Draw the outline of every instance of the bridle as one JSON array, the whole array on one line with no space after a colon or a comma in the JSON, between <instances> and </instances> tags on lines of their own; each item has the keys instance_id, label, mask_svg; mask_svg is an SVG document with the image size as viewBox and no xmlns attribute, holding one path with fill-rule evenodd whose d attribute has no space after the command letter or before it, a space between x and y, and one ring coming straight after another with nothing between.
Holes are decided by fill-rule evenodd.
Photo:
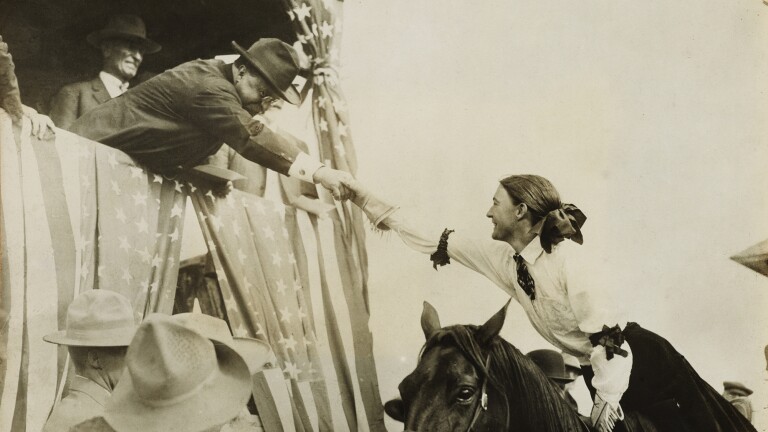
<instances>
[{"instance_id":1,"label":"bridle","mask_svg":"<svg viewBox=\"0 0 768 432\"><path fill-rule=\"evenodd\" d=\"M485 364L484 365L485 371L481 386L480 397L476 403L472 419L467 429L467 432L471 432L480 415L488 409L488 397L487 392L489 377L489 369L491 357L490 352L486 358ZM506 419L506 426L505 430L509 430L509 408L507 402ZM506 401L506 396L502 391L502 395Z\"/></svg>"}]
</instances>

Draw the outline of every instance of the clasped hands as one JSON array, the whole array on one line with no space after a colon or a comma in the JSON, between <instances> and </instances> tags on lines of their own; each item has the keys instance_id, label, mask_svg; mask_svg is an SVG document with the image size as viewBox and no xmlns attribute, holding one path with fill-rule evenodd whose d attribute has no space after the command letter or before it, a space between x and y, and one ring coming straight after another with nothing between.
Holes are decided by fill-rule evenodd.
<instances>
[{"instance_id":1,"label":"clasped hands","mask_svg":"<svg viewBox=\"0 0 768 432\"><path fill-rule=\"evenodd\" d=\"M323 166L318 169L313 175L313 179L316 183L320 183L324 188L328 189L336 200L343 201L349 199L353 199L362 192L362 187L354 178L350 173L343 171L337 170Z\"/></svg>"}]
</instances>

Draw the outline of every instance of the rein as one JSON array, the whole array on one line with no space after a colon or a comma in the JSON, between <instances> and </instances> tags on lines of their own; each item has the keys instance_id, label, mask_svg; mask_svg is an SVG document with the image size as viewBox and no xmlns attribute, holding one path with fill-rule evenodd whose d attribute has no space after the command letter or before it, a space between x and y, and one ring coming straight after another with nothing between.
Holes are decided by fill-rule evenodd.
<instances>
[{"instance_id":1,"label":"rein","mask_svg":"<svg viewBox=\"0 0 768 432\"><path fill-rule=\"evenodd\" d=\"M485 371L485 375L482 382L481 391L481 396L476 404L473 416L468 428L467 427L467 432L471 432L481 413L487 411L488 407L488 399L487 390L489 378L489 369L491 357L490 353L486 356L486 361L484 365ZM509 430L509 407L507 407L506 414L506 430ZM506 401L506 395L502 394Z\"/></svg>"}]
</instances>

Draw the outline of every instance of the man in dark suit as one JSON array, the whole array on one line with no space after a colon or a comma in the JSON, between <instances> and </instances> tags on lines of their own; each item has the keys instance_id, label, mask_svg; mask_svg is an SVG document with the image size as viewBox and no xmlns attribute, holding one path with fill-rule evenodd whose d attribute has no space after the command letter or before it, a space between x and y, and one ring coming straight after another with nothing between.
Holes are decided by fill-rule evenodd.
<instances>
[{"instance_id":1,"label":"man in dark suit","mask_svg":"<svg viewBox=\"0 0 768 432\"><path fill-rule=\"evenodd\" d=\"M155 53L161 49L160 45L146 38L146 28L141 18L133 15L116 15L111 17L105 28L88 35L87 40L93 46L101 50L103 61L102 69L97 77L93 79L64 86L53 99L50 113L50 117L59 128L68 129L75 120L102 103L120 95L127 90L129 81L136 76L145 54Z\"/></svg>"},{"instance_id":2,"label":"man in dark suit","mask_svg":"<svg viewBox=\"0 0 768 432\"><path fill-rule=\"evenodd\" d=\"M341 182L353 179L349 173L328 168L302 151L294 141L267 127L261 122L251 118L271 105L278 98L292 104L299 104L302 98L293 83L299 72L298 56L291 46L277 39L260 39L247 50L232 42L240 56L231 66L219 60L194 60L162 73L139 85L123 95L98 106L75 121L70 129L75 133L123 151L154 172L171 176L186 175L191 168L202 163L225 143L245 158L280 173L309 182L320 183L332 192L337 199L346 199L349 190Z\"/></svg>"}]
</instances>

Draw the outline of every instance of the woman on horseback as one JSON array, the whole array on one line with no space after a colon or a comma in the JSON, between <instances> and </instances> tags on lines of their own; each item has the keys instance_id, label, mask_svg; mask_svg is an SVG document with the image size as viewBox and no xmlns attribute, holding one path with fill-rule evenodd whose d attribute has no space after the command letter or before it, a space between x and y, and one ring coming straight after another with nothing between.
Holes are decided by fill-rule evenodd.
<instances>
[{"instance_id":1,"label":"woman on horseback","mask_svg":"<svg viewBox=\"0 0 768 432\"><path fill-rule=\"evenodd\" d=\"M582 282L583 272L569 266L570 245L562 244L564 238L582 244L581 227L587 218L575 205L562 203L558 192L547 179L534 175L514 175L501 180L487 214L493 224L492 239L467 239L447 228L441 236L430 237L414 227L393 207L379 200L358 183L349 185L355 194L353 202L361 208L377 228L394 230L408 246L418 251L430 254L434 266L449 264L451 258L485 276L506 292L521 305L535 329L554 346L578 358L594 401L591 417L596 430L610 432L623 417L622 404L669 423L669 430L710 431L754 431L753 427L741 416L712 388L701 379L687 362L666 340L634 323L622 322L612 315L616 310L600 306L601 299L587 282Z\"/></svg>"}]
</instances>

